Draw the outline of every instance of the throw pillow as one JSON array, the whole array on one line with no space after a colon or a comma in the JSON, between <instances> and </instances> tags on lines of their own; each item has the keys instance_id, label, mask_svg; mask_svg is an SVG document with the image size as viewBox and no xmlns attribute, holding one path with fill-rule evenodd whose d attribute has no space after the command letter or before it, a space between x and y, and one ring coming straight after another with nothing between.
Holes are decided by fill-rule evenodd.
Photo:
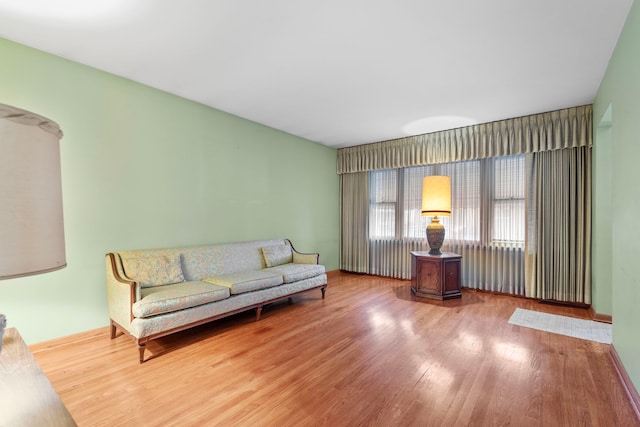
<instances>
[{"instance_id":1,"label":"throw pillow","mask_svg":"<svg viewBox=\"0 0 640 427\"><path fill-rule=\"evenodd\" d=\"M140 283L141 287L149 287L177 283L185 281L181 266L180 257L180 253L176 255L123 259L123 267L128 278Z\"/></svg>"},{"instance_id":2,"label":"throw pillow","mask_svg":"<svg viewBox=\"0 0 640 427\"><path fill-rule=\"evenodd\" d=\"M281 245L275 245L261 248L265 261L267 267L271 267L284 264L291 263L293 259L291 247L288 245L283 244Z\"/></svg>"}]
</instances>

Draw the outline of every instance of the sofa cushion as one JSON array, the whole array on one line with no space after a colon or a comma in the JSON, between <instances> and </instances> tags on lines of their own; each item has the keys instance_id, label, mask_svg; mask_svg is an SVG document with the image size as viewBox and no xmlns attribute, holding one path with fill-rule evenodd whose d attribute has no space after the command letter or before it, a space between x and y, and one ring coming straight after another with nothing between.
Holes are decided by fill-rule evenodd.
<instances>
[{"instance_id":1,"label":"sofa cushion","mask_svg":"<svg viewBox=\"0 0 640 427\"><path fill-rule=\"evenodd\" d=\"M289 283L317 276L321 274L325 273L325 266L317 264L299 264L289 263L261 270L283 275L284 283Z\"/></svg>"},{"instance_id":2,"label":"sofa cushion","mask_svg":"<svg viewBox=\"0 0 640 427\"><path fill-rule=\"evenodd\" d=\"M202 279L205 282L227 287L232 295L239 294L268 288L279 285L283 283L283 278L281 274L272 273L261 270L248 271L211 277Z\"/></svg>"},{"instance_id":3,"label":"sofa cushion","mask_svg":"<svg viewBox=\"0 0 640 427\"><path fill-rule=\"evenodd\" d=\"M122 260L124 271L127 277L139 283L142 288L178 283L185 280L182 270L179 253L172 255L167 255L138 258L126 258Z\"/></svg>"},{"instance_id":4,"label":"sofa cushion","mask_svg":"<svg viewBox=\"0 0 640 427\"><path fill-rule=\"evenodd\" d=\"M290 246L285 244L280 245L274 245L261 248L265 261L266 267L272 267L284 264L291 263L293 260L293 256L292 251Z\"/></svg>"},{"instance_id":5,"label":"sofa cushion","mask_svg":"<svg viewBox=\"0 0 640 427\"><path fill-rule=\"evenodd\" d=\"M319 254L315 253L302 253L294 252L293 255L293 263L300 264L318 264L319 258Z\"/></svg>"},{"instance_id":6,"label":"sofa cushion","mask_svg":"<svg viewBox=\"0 0 640 427\"><path fill-rule=\"evenodd\" d=\"M229 289L225 287L199 281L192 281L173 284L145 288L141 290L141 299L133 304L133 315L136 317L148 317L164 313L168 313L228 298L230 295Z\"/></svg>"}]
</instances>

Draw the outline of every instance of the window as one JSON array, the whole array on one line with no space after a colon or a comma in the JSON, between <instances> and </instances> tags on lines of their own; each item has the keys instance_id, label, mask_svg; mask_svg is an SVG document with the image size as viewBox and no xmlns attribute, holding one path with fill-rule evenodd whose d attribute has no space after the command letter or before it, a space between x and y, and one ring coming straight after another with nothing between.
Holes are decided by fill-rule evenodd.
<instances>
[{"instance_id":1,"label":"window","mask_svg":"<svg viewBox=\"0 0 640 427\"><path fill-rule=\"evenodd\" d=\"M403 233L402 237L411 238L424 238L426 235L427 218L421 215L422 207L422 181L424 176L429 176L434 175L435 166L421 166L403 169L404 181L404 219Z\"/></svg>"},{"instance_id":2,"label":"window","mask_svg":"<svg viewBox=\"0 0 640 427\"><path fill-rule=\"evenodd\" d=\"M440 218L446 230L446 240L464 243L474 243L487 242L518 244L524 242L525 217L524 213L525 177L524 155L478 160L370 172L370 239L421 239L425 237L425 229L430 218L421 216L422 180L424 176L437 175L446 175L451 177L452 193L452 216Z\"/></svg>"},{"instance_id":3,"label":"window","mask_svg":"<svg viewBox=\"0 0 640 427\"><path fill-rule=\"evenodd\" d=\"M451 217L446 217L442 221L446 231L445 239L466 242L479 242L481 238L481 160L470 161L451 163L441 165L438 175L451 176Z\"/></svg>"},{"instance_id":4,"label":"window","mask_svg":"<svg viewBox=\"0 0 640 427\"><path fill-rule=\"evenodd\" d=\"M397 170L381 170L370 172L370 201L369 216L370 228L369 232L370 238L395 238L397 187Z\"/></svg>"},{"instance_id":5,"label":"window","mask_svg":"<svg viewBox=\"0 0 640 427\"><path fill-rule=\"evenodd\" d=\"M524 242L525 236L525 159L523 155L498 158L494 159L493 178L493 215L492 238L493 242Z\"/></svg>"},{"instance_id":6,"label":"window","mask_svg":"<svg viewBox=\"0 0 640 427\"><path fill-rule=\"evenodd\" d=\"M407 238L424 238L426 234L426 227L431 218L421 216L422 180L424 176L437 175L446 175L451 177L452 193L452 217L442 217L441 222L445 226L447 239L467 241L476 241L480 239L480 203L480 160L437 165L414 167L404 169L404 231L402 237Z\"/></svg>"}]
</instances>

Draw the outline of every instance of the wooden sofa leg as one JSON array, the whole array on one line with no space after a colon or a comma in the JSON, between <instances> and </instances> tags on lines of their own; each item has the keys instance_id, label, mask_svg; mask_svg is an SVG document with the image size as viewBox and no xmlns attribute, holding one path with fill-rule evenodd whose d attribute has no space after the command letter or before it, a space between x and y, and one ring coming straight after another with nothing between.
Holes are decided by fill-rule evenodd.
<instances>
[{"instance_id":1,"label":"wooden sofa leg","mask_svg":"<svg viewBox=\"0 0 640 427\"><path fill-rule=\"evenodd\" d=\"M291 304L289 305L293 304L293 299L294 298L290 297L288 299L288 304Z\"/></svg>"},{"instance_id":2,"label":"wooden sofa leg","mask_svg":"<svg viewBox=\"0 0 640 427\"><path fill-rule=\"evenodd\" d=\"M256 309L256 321L259 321L261 316L262 310L262 306L258 306Z\"/></svg>"},{"instance_id":3,"label":"wooden sofa leg","mask_svg":"<svg viewBox=\"0 0 640 427\"><path fill-rule=\"evenodd\" d=\"M322 295L322 299L326 299L325 298L326 287L322 287L321 290Z\"/></svg>"},{"instance_id":4,"label":"wooden sofa leg","mask_svg":"<svg viewBox=\"0 0 640 427\"><path fill-rule=\"evenodd\" d=\"M144 354L146 347L146 342L144 342L138 341L139 358L139 362L141 365L144 361Z\"/></svg>"},{"instance_id":5,"label":"wooden sofa leg","mask_svg":"<svg viewBox=\"0 0 640 427\"><path fill-rule=\"evenodd\" d=\"M115 325L112 320L110 323L110 339L114 339L116 338L116 334L117 330Z\"/></svg>"}]
</instances>

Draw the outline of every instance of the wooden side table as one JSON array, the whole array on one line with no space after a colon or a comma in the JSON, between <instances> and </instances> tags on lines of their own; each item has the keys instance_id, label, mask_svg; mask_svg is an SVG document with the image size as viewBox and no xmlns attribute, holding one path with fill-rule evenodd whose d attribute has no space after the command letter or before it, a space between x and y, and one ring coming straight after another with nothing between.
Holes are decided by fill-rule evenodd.
<instances>
[{"instance_id":1,"label":"wooden side table","mask_svg":"<svg viewBox=\"0 0 640 427\"><path fill-rule=\"evenodd\" d=\"M20 335L15 328L6 328L4 335L3 344L0 353L0 426L10 426L14 427L23 426L76 426L75 422L47 378L42 371Z\"/></svg>"},{"instance_id":2,"label":"wooden side table","mask_svg":"<svg viewBox=\"0 0 640 427\"><path fill-rule=\"evenodd\" d=\"M460 263L462 256L454 253L444 252L440 255L432 255L425 251L415 251L411 253L412 257L411 272L411 290L416 297L428 298L439 300L443 300L461 297L460 268Z\"/></svg>"}]
</instances>

